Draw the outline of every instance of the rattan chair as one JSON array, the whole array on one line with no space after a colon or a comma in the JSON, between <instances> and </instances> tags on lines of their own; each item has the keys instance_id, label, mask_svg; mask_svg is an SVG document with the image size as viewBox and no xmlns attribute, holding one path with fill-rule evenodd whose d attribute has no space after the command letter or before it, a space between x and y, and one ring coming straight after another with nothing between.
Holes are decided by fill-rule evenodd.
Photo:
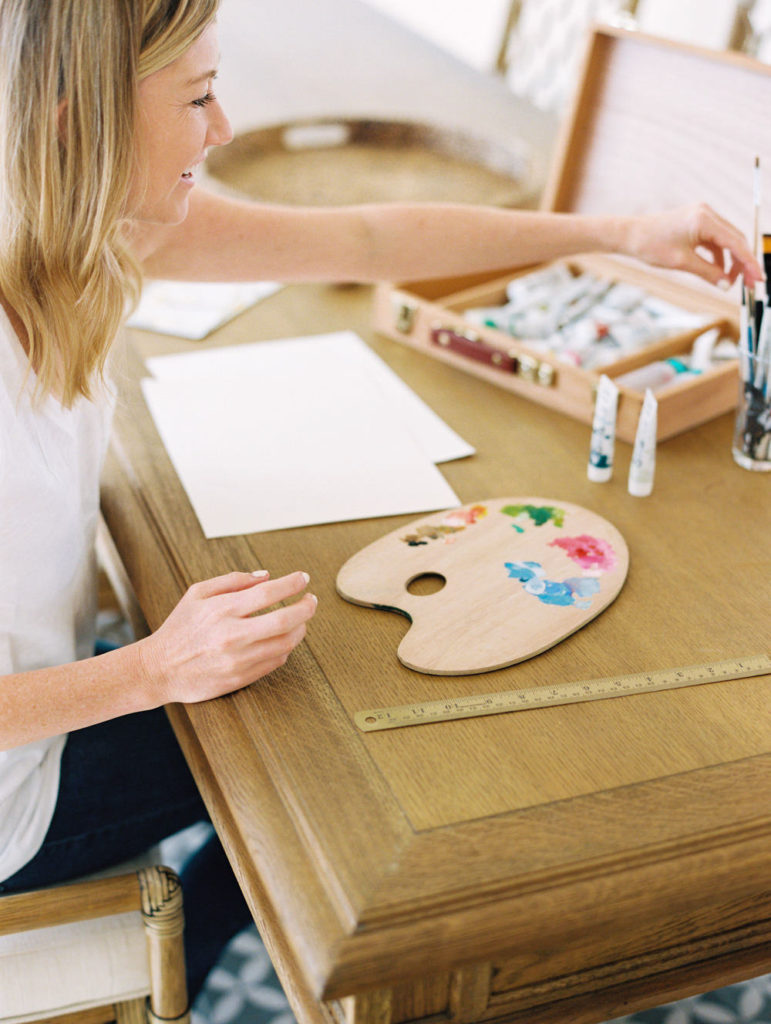
<instances>
[{"instance_id":1,"label":"rattan chair","mask_svg":"<svg viewBox=\"0 0 771 1024\"><path fill-rule=\"evenodd\" d=\"M0 1023L11 1024L43 1020L67 1024L142 1024L163 1021L189 1022L184 960L182 894L178 876L167 867L155 866L124 874L0 897Z\"/></svg>"}]
</instances>

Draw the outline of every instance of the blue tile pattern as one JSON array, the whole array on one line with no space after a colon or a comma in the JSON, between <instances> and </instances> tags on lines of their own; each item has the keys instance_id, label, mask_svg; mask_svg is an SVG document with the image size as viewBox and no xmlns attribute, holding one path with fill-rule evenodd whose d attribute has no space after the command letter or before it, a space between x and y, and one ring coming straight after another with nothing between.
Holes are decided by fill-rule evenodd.
<instances>
[{"instance_id":1,"label":"blue tile pattern","mask_svg":"<svg viewBox=\"0 0 771 1024\"><path fill-rule=\"evenodd\" d=\"M226 949L219 963L211 973L193 1008L192 1024L295 1024L295 1020L256 929L250 926L235 937ZM762 977L647 1011L617 1019L607 1024L771 1024L771 974Z\"/></svg>"}]
</instances>

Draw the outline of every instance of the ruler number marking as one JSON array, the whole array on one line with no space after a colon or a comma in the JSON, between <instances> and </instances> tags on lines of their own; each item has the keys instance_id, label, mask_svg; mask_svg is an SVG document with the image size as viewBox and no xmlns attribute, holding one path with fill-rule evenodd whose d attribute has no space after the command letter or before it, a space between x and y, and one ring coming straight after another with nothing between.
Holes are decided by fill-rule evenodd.
<instances>
[{"instance_id":1,"label":"ruler number marking","mask_svg":"<svg viewBox=\"0 0 771 1024\"><path fill-rule=\"evenodd\" d=\"M463 697L452 701L440 701L361 711L354 715L355 722L364 732L494 714L611 698L643 692L656 692L662 690L749 677L771 673L771 658L766 654L715 663L562 684Z\"/></svg>"}]
</instances>

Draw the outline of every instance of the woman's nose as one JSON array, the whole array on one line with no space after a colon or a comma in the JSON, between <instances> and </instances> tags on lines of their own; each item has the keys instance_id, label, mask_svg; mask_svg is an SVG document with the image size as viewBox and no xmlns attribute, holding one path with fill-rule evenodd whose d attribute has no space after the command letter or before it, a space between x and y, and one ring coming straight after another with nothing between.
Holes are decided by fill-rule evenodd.
<instances>
[{"instance_id":1,"label":"woman's nose","mask_svg":"<svg viewBox=\"0 0 771 1024\"><path fill-rule=\"evenodd\" d=\"M207 136L207 145L224 145L231 141L233 137L233 131L227 116L218 101L215 100L209 109L211 114Z\"/></svg>"}]
</instances>

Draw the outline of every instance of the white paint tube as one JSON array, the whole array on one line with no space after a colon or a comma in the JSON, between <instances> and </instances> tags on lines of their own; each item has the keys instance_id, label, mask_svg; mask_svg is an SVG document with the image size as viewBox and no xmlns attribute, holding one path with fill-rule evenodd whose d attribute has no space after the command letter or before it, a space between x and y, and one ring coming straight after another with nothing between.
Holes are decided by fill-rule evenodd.
<instances>
[{"instance_id":1,"label":"white paint tube","mask_svg":"<svg viewBox=\"0 0 771 1024\"><path fill-rule=\"evenodd\" d=\"M600 376L595 404L592 429L590 455L587 470L588 479L593 482L606 482L612 477L618 395L618 388L606 374Z\"/></svg>"},{"instance_id":2,"label":"white paint tube","mask_svg":"<svg viewBox=\"0 0 771 1024\"><path fill-rule=\"evenodd\" d=\"M657 423L657 400L652 391L647 388L638 422L628 478L628 490L631 495L639 497L648 496L652 492L655 468Z\"/></svg>"}]
</instances>

